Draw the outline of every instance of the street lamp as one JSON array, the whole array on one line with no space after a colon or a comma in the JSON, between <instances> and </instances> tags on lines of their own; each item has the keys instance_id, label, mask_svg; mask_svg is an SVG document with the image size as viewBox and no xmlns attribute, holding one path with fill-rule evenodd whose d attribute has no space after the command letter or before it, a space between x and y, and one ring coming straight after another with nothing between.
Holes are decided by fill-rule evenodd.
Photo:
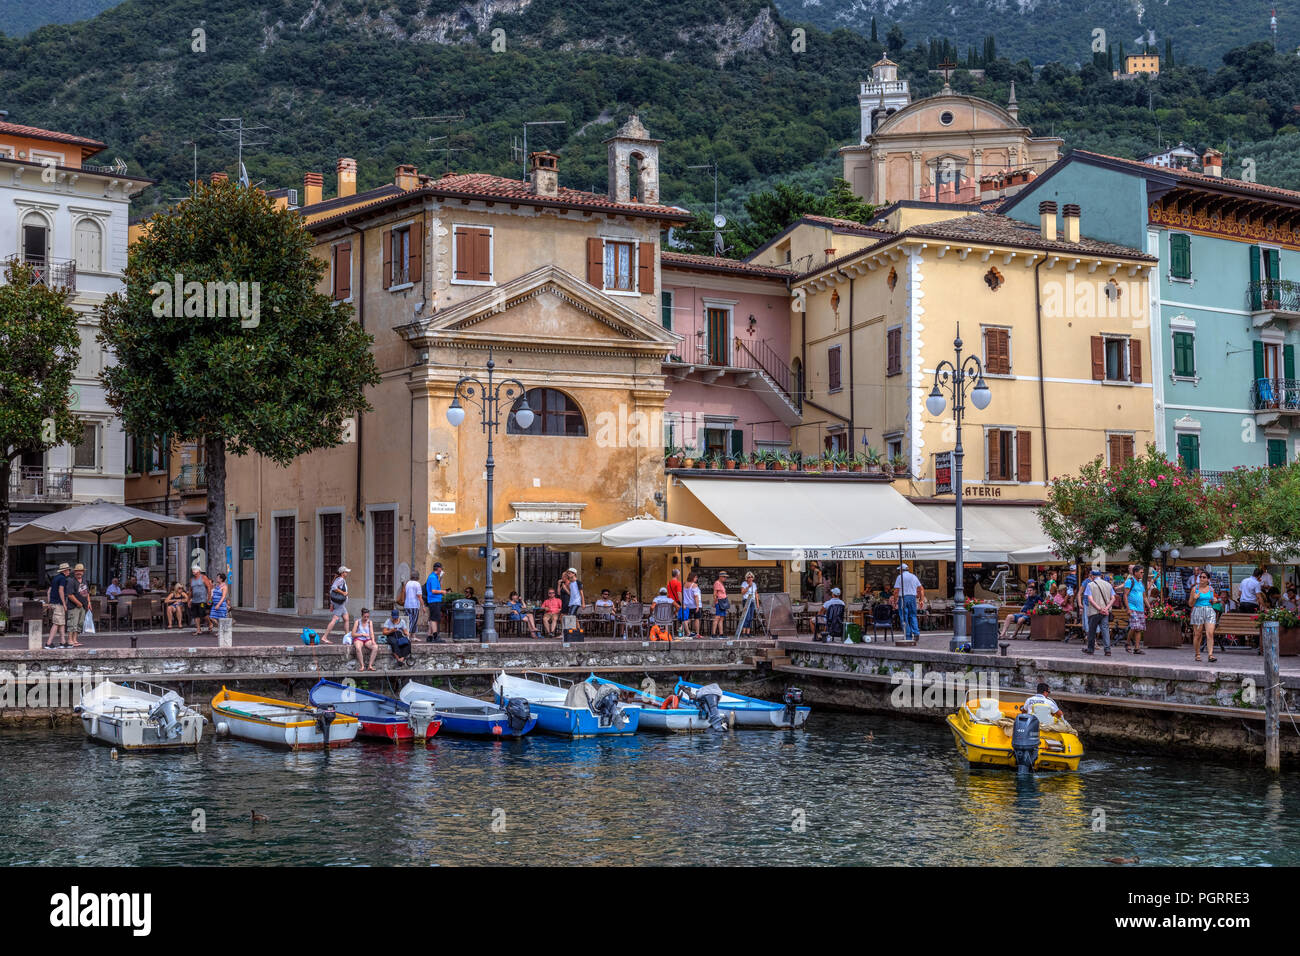
<instances>
[{"instance_id":1,"label":"street lamp","mask_svg":"<svg viewBox=\"0 0 1300 956\"><path fill-rule=\"evenodd\" d=\"M965 600L963 580L963 463L962 426L968 387L970 400L977 410L983 410L990 404L992 394L983 377L982 363L975 354L962 357L962 344L958 323L957 336L954 340L955 362L944 360L937 366L933 388L926 400L926 409L934 417L941 415L946 407L945 391L952 397L956 427L956 442L954 450L955 478L955 546L954 635L950 642L950 652L965 642L966 617L962 606Z\"/></svg>"},{"instance_id":2,"label":"street lamp","mask_svg":"<svg viewBox=\"0 0 1300 956\"><path fill-rule=\"evenodd\" d=\"M484 625L482 639L485 643L497 643L494 616L493 563L494 552L493 525L493 478L494 472L493 439L501 420L500 401L502 397L512 404L516 395L522 395L522 406L513 414L520 429L527 430L534 422L534 414L528 405L525 387L516 379L507 379L498 383L494 382L494 362L489 348L487 364L487 381L485 385L477 376L464 376L455 385L452 402L446 412L447 421L454 427L459 427L465 418L465 409L460 400L477 405L481 411L481 427L487 436L486 491L487 522L486 529L486 582L484 598Z\"/></svg>"}]
</instances>

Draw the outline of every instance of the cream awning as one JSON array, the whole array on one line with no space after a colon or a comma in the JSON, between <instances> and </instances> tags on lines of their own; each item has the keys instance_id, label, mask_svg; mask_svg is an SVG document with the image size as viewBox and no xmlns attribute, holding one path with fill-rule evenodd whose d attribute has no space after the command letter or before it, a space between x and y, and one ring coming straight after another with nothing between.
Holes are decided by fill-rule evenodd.
<instances>
[{"instance_id":1,"label":"cream awning","mask_svg":"<svg viewBox=\"0 0 1300 956\"><path fill-rule=\"evenodd\" d=\"M898 526L952 532L936 524L888 484L851 481L744 479L686 477L680 481L718 520L745 543L748 558L758 560L898 560L898 547L838 547L841 542L864 539ZM905 546L904 558L928 557Z\"/></svg>"},{"instance_id":2,"label":"cream awning","mask_svg":"<svg viewBox=\"0 0 1300 956\"><path fill-rule=\"evenodd\" d=\"M1017 563L1010 553L1020 551L1040 555L1039 562L1059 560L1051 556L1051 547L1038 520L1036 507L1006 504L963 504L964 561L980 562ZM955 503L927 503L916 505L931 521L949 529L955 527ZM949 548L946 558L952 560L955 556ZM1020 563L1037 563L1021 558Z\"/></svg>"}]
</instances>

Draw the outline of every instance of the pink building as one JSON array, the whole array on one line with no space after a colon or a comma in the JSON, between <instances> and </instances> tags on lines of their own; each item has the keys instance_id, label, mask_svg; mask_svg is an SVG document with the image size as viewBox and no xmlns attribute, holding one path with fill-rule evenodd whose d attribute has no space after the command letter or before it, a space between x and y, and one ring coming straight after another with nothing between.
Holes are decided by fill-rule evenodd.
<instances>
[{"instance_id":1,"label":"pink building","mask_svg":"<svg viewBox=\"0 0 1300 956\"><path fill-rule=\"evenodd\" d=\"M663 251L661 255L662 285L661 317L664 327L683 337L681 343L664 367L671 393L665 408L665 442L669 445L696 449L703 453L733 454L763 450L787 451L791 443L791 427L800 424L799 368L790 361L790 270L720 258Z\"/></svg>"}]
</instances>

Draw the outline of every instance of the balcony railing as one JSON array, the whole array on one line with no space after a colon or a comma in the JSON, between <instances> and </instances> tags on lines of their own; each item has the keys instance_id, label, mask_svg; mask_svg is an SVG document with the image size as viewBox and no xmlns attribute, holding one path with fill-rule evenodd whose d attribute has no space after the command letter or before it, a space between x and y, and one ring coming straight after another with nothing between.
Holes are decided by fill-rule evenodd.
<instances>
[{"instance_id":1,"label":"balcony railing","mask_svg":"<svg viewBox=\"0 0 1300 956\"><path fill-rule=\"evenodd\" d=\"M177 488L182 491L201 491L206 489L206 481L205 464L186 464L181 466L180 473L177 480Z\"/></svg>"},{"instance_id":2,"label":"balcony railing","mask_svg":"<svg viewBox=\"0 0 1300 956\"><path fill-rule=\"evenodd\" d=\"M64 287L70 290L76 290L76 260L14 255L8 258L10 262L21 261L36 269L36 280L49 287Z\"/></svg>"},{"instance_id":3,"label":"balcony railing","mask_svg":"<svg viewBox=\"0 0 1300 956\"><path fill-rule=\"evenodd\" d=\"M37 466L16 466L10 473L10 502L29 502L70 501L72 497L72 474L70 470L52 470Z\"/></svg>"},{"instance_id":4,"label":"balcony railing","mask_svg":"<svg viewBox=\"0 0 1300 956\"><path fill-rule=\"evenodd\" d=\"M1276 311L1300 314L1300 284L1292 280L1270 279L1249 282L1247 292L1248 306L1251 312L1266 311Z\"/></svg>"},{"instance_id":5,"label":"balcony railing","mask_svg":"<svg viewBox=\"0 0 1300 956\"><path fill-rule=\"evenodd\" d=\"M774 381L787 400L794 404L799 404L792 392L790 368L765 341L745 341L737 337L735 341L734 362L737 367L761 371Z\"/></svg>"},{"instance_id":6,"label":"balcony railing","mask_svg":"<svg viewBox=\"0 0 1300 956\"><path fill-rule=\"evenodd\" d=\"M1252 408L1257 411L1272 410L1300 413L1300 379L1261 378L1252 381L1250 397Z\"/></svg>"}]
</instances>

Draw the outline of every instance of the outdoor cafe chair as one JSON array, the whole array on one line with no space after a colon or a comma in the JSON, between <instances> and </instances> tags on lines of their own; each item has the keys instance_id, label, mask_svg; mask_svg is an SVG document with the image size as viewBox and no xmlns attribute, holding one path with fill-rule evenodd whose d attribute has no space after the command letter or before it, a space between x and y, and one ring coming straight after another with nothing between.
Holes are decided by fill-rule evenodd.
<instances>
[{"instance_id":1,"label":"outdoor cafe chair","mask_svg":"<svg viewBox=\"0 0 1300 956\"><path fill-rule=\"evenodd\" d=\"M873 641L883 629L888 635L890 640L894 640L894 610L887 602L879 602L872 607L872 629Z\"/></svg>"},{"instance_id":2,"label":"outdoor cafe chair","mask_svg":"<svg viewBox=\"0 0 1300 956\"><path fill-rule=\"evenodd\" d=\"M652 605L651 624L658 625L661 629L665 629L671 634L675 635L677 608L671 603L664 602Z\"/></svg>"},{"instance_id":3,"label":"outdoor cafe chair","mask_svg":"<svg viewBox=\"0 0 1300 956\"><path fill-rule=\"evenodd\" d=\"M647 630L643 614L642 605L637 602L628 602L622 606L615 621L614 630L614 638L618 639L620 634L625 641L630 633L638 638L643 638Z\"/></svg>"}]
</instances>

